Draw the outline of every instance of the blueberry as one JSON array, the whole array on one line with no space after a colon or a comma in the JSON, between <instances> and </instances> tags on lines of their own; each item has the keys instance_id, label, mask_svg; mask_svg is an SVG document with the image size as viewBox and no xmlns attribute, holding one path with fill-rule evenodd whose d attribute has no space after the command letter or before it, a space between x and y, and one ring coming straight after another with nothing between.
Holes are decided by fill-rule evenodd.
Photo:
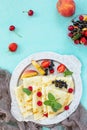
<instances>
[{"instance_id":1,"label":"blueberry","mask_svg":"<svg viewBox=\"0 0 87 130\"><path fill-rule=\"evenodd\" d=\"M48 75L48 69L45 69L45 75Z\"/></svg>"}]
</instances>

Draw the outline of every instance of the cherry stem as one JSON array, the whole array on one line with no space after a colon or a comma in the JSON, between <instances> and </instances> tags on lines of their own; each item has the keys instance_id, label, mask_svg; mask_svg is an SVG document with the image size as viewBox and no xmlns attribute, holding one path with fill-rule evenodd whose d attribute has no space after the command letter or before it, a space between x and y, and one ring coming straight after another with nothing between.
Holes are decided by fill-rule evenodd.
<instances>
[{"instance_id":1,"label":"cherry stem","mask_svg":"<svg viewBox=\"0 0 87 130\"><path fill-rule=\"evenodd\" d=\"M15 31L14 31L16 35L22 38L22 36Z\"/></svg>"},{"instance_id":2,"label":"cherry stem","mask_svg":"<svg viewBox=\"0 0 87 130\"><path fill-rule=\"evenodd\" d=\"M28 11L21 11L24 13L28 13Z\"/></svg>"}]
</instances>

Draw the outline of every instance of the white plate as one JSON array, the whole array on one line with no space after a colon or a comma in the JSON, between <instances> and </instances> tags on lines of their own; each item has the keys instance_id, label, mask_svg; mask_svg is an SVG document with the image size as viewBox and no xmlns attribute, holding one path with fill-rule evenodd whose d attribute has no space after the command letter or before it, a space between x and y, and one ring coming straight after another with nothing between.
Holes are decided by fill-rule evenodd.
<instances>
[{"instance_id":1,"label":"white plate","mask_svg":"<svg viewBox=\"0 0 87 130\"><path fill-rule=\"evenodd\" d=\"M75 56L71 55L70 56L66 55L61 55L56 53L50 52L40 52L42 53L37 53L30 56L25 59L17 66L12 75L10 83L10 92L12 101L11 104L11 111L12 115L17 119L15 120L22 121L32 121L36 123L38 123L42 125L46 125L55 124L60 122L70 116L77 108L80 102L81 97L82 93L82 83L80 75L81 71L81 64L80 62ZM73 72L73 76L72 74L74 80L75 88L74 98L72 102L69 107L71 108L67 111L65 111L58 115L54 117L54 118L35 121L34 119L29 117L25 119L23 117L20 112L20 110L17 104L16 97L15 98L14 88L18 86L20 76L26 67L27 68L31 63L32 58L34 60L51 59L57 62L63 63L69 70Z\"/></svg>"}]
</instances>

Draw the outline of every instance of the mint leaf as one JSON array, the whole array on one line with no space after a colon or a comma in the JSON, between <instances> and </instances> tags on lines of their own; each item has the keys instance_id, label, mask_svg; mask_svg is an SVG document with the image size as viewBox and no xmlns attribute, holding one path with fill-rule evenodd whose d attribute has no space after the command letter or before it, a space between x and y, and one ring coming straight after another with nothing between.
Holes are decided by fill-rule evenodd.
<instances>
[{"instance_id":1,"label":"mint leaf","mask_svg":"<svg viewBox=\"0 0 87 130\"><path fill-rule=\"evenodd\" d=\"M69 75L72 75L74 73L68 70L67 69L64 73L64 75L65 77Z\"/></svg>"},{"instance_id":2,"label":"mint leaf","mask_svg":"<svg viewBox=\"0 0 87 130\"><path fill-rule=\"evenodd\" d=\"M51 101L50 100L46 100L44 103L45 105L50 106L51 106Z\"/></svg>"},{"instance_id":3,"label":"mint leaf","mask_svg":"<svg viewBox=\"0 0 87 130\"><path fill-rule=\"evenodd\" d=\"M53 101L51 108L52 106L53 111L56 112L63 107L62 106L60 103L59 103L55 101L54 103Z\"/></svg>"},{"instance_id":4,"label":"mint leaf","mask_svg":"<svg viewBox=\"0 0 87 130\"><path fill-rule=\"evenodd\" d=\"M48 94L48 98L50 101L55 100L55 98L53 94L49 93Z\"/></svg>"},{"instance_id":5,"label":"mint leaf","mask_svg":"<svg viewBox=\"0 0 87 130\"><path fill-rule=\"evenodd\" d=\"M23 92L25 92L28 96L33 92L27 89L28 88L23 88Z\"/></svg>"}]
</instances>

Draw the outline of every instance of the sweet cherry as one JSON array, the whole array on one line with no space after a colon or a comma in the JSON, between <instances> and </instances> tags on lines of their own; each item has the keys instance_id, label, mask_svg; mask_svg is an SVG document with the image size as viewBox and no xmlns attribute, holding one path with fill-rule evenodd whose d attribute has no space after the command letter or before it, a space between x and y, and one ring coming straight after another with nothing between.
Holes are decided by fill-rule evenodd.
<instances>
[{"instance_id":1,"label":"sweet cherry","mask_svg":"<svg viewBox=\"0 0 87 130\"><path fill-rule=\"evenodd\" d=\"M33 10L29 10L28 13L29 16L31 16L35 13L34 12Z\"/></svg>"},{"instance_id":2,"label":"sweet cherry","mask_svg":"<svg viewBox=\"0 0 87 130\"><path fill-rule=\"evenodd\" d=\"M73 31L74 30L74 26L72 25L71 24L68 28L69 31Z\"/></svg>"},{"instance_id":3,"label":"sweet cherry","mask_svg":"<svg viewBox=\"0 0 87 130\"><path fill-rule=\"evenodd\" d=\"M15 27L16 26L13 25L9 26L9 30L12 31L16 30L15 29Z\"/></svg>"},{"instance_id":4,"label":"sweet cherry","mask_svg":"<svg viewBox=\"0 0 87 130\"><path fill-rule=\"evenodd\" d=\"M80 21L83 21L84 17L85 16L80 15L79 18Z\"/></svg>"},{"instance_id":5,"label":"sweet cherry","mask_svg":"<svg viewBox=\"0 0 87 130\"><path fill-rule=\"evenodd\" d=\"M18 46L16 43L11 43L10 45L9 43L8 49L9 47L9 51L14 52L17 50Z\"/></svg>"}]
</instances>

